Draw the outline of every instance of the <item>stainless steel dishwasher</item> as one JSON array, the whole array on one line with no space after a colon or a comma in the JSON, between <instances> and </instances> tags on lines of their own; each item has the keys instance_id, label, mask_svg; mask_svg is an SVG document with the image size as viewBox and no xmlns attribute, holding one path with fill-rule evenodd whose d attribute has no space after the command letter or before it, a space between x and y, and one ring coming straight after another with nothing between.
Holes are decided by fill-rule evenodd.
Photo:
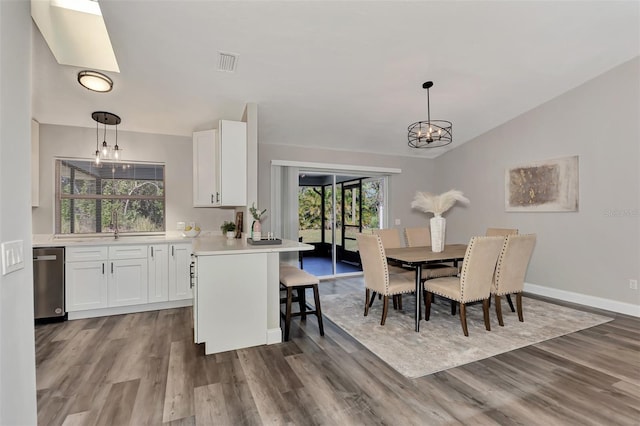
<instances>
[{"instance_id":1,"label":"stainless steel dishwasher","mask_svg":"<svg viewBox=\"0 0 640 426\"><path fill-rule=\"evenodd\" d=\"M65 293L64 260L64 248L60 247L54 248L33 248L34 304L34 315L35 319L51 318L58 317L64 317L65 313L64 299Z\"/></svg>"}]
</instances>

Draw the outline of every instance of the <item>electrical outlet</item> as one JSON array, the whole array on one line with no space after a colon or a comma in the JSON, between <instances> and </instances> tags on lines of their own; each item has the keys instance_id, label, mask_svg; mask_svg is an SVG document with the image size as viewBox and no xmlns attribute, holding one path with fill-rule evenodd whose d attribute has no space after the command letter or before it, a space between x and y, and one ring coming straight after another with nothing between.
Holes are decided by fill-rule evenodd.
<instances>
[{"instance_id":1,"label":"electrical outlet","mask_svg":"<svg viewBox=\"0 0 640 426\"><path fill-rule=\"evenodd\" d=\"M629 288L633 290L638 290L638 280L634 279L630 279L629 282Z\"/></svg>"},{"instance_id":2,"label":"electrical outlet","mask_svg":"<svg viewBox=\"0 0 640 426\"><path fill-rule=\"evenodd\" d=\"M397 226L401 225L401 220L399 219L395 219L395 225Z\"/></svg>"},{"instance_id":3,"label":"electrical outlet","mask_svg":"<svg viewBox=\"0 0 640 426\"><path fill-rule=\"evenodd\" d=\"M185 229L185 222L179 221L181 222L177 222L177 230L180 231L184 231Z\"/></svg>"}]
</instances>

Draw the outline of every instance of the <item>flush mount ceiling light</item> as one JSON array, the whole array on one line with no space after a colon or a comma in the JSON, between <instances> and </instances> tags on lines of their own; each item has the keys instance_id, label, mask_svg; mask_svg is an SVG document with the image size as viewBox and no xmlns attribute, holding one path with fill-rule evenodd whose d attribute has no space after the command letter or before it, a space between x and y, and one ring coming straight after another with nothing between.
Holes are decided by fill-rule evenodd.
<instances>
[{"instance_id":1,"label":"flush mount ceiling light","mask_svg":"<svg viewBox=\"0 0 640 426\"><path fill-rule=\"evenodd\" d=\"M433 85L433 81L426 81L422 87L426 89L427 97L427 120L413 123L408 128L408 145L413 148L432 148L445 146L452 142L452 122L444 120L431 120L430 115L430 107L429 90Z\"/></svg>"},{"instance_id":2,"label":"flush mount ceiling light","mask_svg":"<svg viewBox=\"0 0 640 426\"><path fill-rule=\"evenodd\" d=\"M113 85L113 81L109 77L104 74L94 71L85 70L78 73L77 79L80 85L90 90L97 92L108 92L112 90Z\"/></svg>"},{"instance_id":3,"label":"flush mount ceiling light","mask_svg":"<svg viewBox=\"0 0 640 426\"><path fill-rule=\"evenodd\" d=\"M95 163L98 166L102 160L119 160L121 150L118 145L118 140L117 125L121 123L121 118L113 113L101 111L92 112L92 117L96 122L96 140ZM112 147L106 143L106 125L115 125L115 145ZM104 125L103 140L101 147L99 144L99 128L98 123L103 124Z\"/></svg>"}]
</instances>

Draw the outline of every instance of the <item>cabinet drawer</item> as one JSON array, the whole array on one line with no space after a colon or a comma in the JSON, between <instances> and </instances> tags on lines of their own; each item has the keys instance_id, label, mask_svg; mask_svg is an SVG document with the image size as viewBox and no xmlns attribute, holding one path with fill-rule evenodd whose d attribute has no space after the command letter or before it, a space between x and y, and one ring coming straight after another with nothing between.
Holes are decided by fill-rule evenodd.
<instances>
[{"instance_id":1,"label":"cabinet drawer","mask_svg":"<svg viewBox=\"0 0 640 426\"><path fill-rule=\"evenodd\" d=\"M66 248L65 253L65 262L80 261L85 261L106 260L108 256L108 251L106 246L72 246Z\"/></svg>"},{"instance_id":2,"label":"cabinet drawer","mask_svg":"<svg viewBox=\"0 0 640 426\"><path fill-rule=\"evenodd\" d=\"M147 258L148 245L118 245L116 246L108 246L108 255L110 260L126 259Z\"/></svg>"}]
</instances>

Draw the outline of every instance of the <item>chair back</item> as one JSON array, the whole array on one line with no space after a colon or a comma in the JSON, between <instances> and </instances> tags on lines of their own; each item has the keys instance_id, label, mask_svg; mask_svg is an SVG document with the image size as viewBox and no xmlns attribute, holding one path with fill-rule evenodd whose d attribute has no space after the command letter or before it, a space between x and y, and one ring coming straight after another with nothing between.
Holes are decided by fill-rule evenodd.
<instances>
[{"instance_id":1,"label":"chair back","mask_svg":"<svg viewBox=\"0 0 640 426\"><path fill-rule=\"evenodd\" d=\"M383 244L380 236L373 234L367 234L357 233L356 239L364 276L365 287L381 294L387 294L389 278L388 268Z\"/></svg>"},{"instance_id":2,"label":"chair back","mask_svg":"<svg viewBox=\"0 0 640 426\"><path fill-rule=\"evenodd\" d=\"M372 229L372 233L380 237L384 248L401 248L402 244L399 231L397 228L389 228L387 229Z\"/></svg>"},{"instance_id":3,"label":"chair back","mask_svg":"<svg viewBox=\"0 0 640 426\"><path fill-rule=\"evenodd\" d=\"M407 246L411 247L426 246L431 246L431 240L430 229L427 227L416 227L412 228L406 228L404 229Z\"/></svg>"},{"instance_id":4,"label":"chair back","mask_svg":"<svg viewBox=\"0 0 640 426\"><path fill-rule=\"evenodd\" d=\"M461 303L467 303L487 299L490 295L491 288L498 257L502 248L505 237L499 236L476 236L471 239L466 251L460 274L461 298Z\"/></svg>"},{"instance_id":5,"label":"chair back","mask_svg":"<svg viewBox=\"0 0 640 426\"><path fill-rule=\"evenodd\" d=\"M536 234L524 234L522 235L510 235L506 237L497 263L495 276L491 292L497 295L509 294L522 292L526 273L536 241Z\"/></svg>"},{"instance_id":6,"label":"chair back","mask_svg":"<svg viewBox=\"0 0 640 426\"><path fill-rule=\"evenodd\" d=\"M514 235L518 234L518 229L502 228L487 228L485 236L501 236Z\"/></svg>"}]
</instances>

